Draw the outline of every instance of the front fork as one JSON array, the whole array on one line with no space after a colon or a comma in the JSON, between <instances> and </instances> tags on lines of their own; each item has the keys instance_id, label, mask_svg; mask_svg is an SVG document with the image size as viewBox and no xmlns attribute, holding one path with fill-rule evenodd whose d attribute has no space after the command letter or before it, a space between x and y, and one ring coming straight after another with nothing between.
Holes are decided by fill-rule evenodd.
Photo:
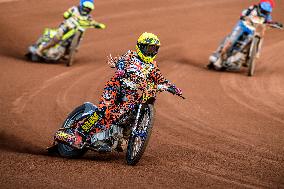
<instances>
[{"instance_id":1,"label":"front fork","mask_svg":"<svg viewBox=\"0 0 284 189\"><path fill-rule=\"evenodd\" d=\"M263 42L263 37L262 39L259 35L255 35L252 40L250 47L248 56L250 57L255 56L257 58L261 57L260 56L261 49ZM256 46L256 53L257 54L253 55L253 47ZM259 41L256 45L256 38L260 39L259 40Z\"/></svg>"},{"instance_id":2,"label":"front fork","mask_svg":"<svg viewBox=\"0 0 284 189\"><path fill-rule=\"evenodd\" d=\"M136 134L136 130L139 122L141 112L142 106L142 104L139 104L138 109L138 111L136 116L134 125L132 129L132 135L135 135Z\"/></svg>"},{"instance_id":3,"label":"front fork","mask_svg":"<svg viewBox=\"0 0 284 189\"><path fill-rule=\"evenodd\" d=\"M256 58L260 58L261 51L263 43L263 40L265 39L261 38L260 39L260 40L258 44L256 56Z\"/></svg>"},{"instance_id":4,"label":"front fork","mask_svg":"<svg viewBox=\"0 0 284 189\"><path fill-rule=\"evenodd\" d=\"M257 51L256 58L259 58L260 56L261 51L263 43L265 31L266 31L266 26L264 25L258 24L260 25L257 25L255 32L254 37L258 37L259 39L259 43L257 45Z\"/></svg>"}]
</instances>

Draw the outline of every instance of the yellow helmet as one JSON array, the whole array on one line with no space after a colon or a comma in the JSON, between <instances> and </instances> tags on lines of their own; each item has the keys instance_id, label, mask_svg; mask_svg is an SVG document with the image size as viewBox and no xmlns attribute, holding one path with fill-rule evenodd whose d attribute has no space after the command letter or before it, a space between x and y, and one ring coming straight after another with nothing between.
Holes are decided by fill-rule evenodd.
<instances>
[{"instance_id":1,"label":"yellow helmet","mask_svg":"<svg viewBox=\"0 0 284 189\"><path fill-rule=\"evenodd\" d=\"M158 52L160 45L160 41L157 36L151 33L145 32L138 38L138 39L136 47L136 50L139 57L146 63L152 63L155 58Z\"/></svg>"}]
</instances>

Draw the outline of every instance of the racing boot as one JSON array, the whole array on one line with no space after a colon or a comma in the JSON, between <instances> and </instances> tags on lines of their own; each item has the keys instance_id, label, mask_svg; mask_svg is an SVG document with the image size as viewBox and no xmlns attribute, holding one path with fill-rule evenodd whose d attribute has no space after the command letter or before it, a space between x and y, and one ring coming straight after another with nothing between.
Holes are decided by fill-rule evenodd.
<instances>
[{"instance_id":1,"label":"racing boot","mask_svg":"<svg viewBox=\"0 0 284 189\"><path fill-rule=\"evenodd\" d=\"M210 64L206 65L207 69L211 70L215 69L214 63L218 60L220 55L219 54L218 52L214 52L209 58L209 63Z\"/></svg>"},{"instance_id":2,"label":"racing boot","mask_svg":"<svg viewBox=\"0 0 284 189\"><path fill-rule=\"evenodd\" d=\"M219 59L213 63L216 69L218 70L222 70L223 66L223 64L222 66L223 62L227 60L228 56L227 54L229 49L230 49L232 44L231 42L227 42L222 49L220 53Z\"/></svg>"},{"instance_id":3,"label":"racing boot","mask_svg":"<svg viewBox=\"0 0 284 189\"><path fill-rule=\"evenodd\" d=\"M114 149L118 152L123 152L124 151L123 146L123 145L122 141L118 141L118 144L116 148Z\"/></svg>"},{"instance_id":4,"label":"racing boot","mask_svg":"<svg viewBox=\"0 0 284 189\"><path fill-rule=\"evenodd\" d=\"M221 55L217 61L213 63L214 68L218 70L220 70L222 68L222 64L223 60L221 57Z\"/></svg>"},{"instance_id":5,"label":"racing boot","mask_svg":"<svg viewBox=\"0 0 284 189\"><path fill-rule=\"evenodd\" d=\"M72 145L74 147L80 149L83 147L83 138L77 131L74 133L75 139Z\"/></svg>"}]
</instances>

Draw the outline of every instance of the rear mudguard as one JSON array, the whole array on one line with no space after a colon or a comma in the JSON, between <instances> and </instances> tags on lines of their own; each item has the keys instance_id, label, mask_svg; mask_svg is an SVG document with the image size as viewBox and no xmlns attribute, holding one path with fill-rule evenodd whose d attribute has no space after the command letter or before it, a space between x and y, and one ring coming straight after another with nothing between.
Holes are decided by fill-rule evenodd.
<instances>
[{"instance_id":1,"label":"rear mudguard","mask_svg":"<svg viewBox=\"0 0 284 189\"><path fill-rule=\"evenodd\" d=\"M52 59L45 56L46 55L40 56L36 54L37 48L37 46L35 45L33 45L28 48L28 53L25 54L25 55L28 59L29 60L33 62L40 62L51 63L55 63L59 60L57 59Z\"/></svg>"},{"instance_id":2,"label":"rear mudguard","mask_svg":"<svg viewBox=\"0 0 284 189\"><path fill-rule=\"evenodd\" d=\"M90 102L86 102L83 104L85 107L84 114L88 114L87 113L96 111L98 109L97 106Z\"/></svg>"},{"instance_id":3,"label":"rear mudguard","mask_svg":"<svg viewBox=\"0 0 284 189\"><path fill-rule=\"evenodd\" d=\"M57 142L58 140L63 142L67 144L69 144L73 142L75 136L69 134L64 132L64 127L63 129L64 123L63 126L60 128L58 130L55 134L53 144L49 147L47 149L48 152L51 153L57 152ZM93 103L89 102L86 102L83 104L84 108L84 112L82 116L82 117L90 115L90 114L98 109Z\"/></svg>"}]
</instances>

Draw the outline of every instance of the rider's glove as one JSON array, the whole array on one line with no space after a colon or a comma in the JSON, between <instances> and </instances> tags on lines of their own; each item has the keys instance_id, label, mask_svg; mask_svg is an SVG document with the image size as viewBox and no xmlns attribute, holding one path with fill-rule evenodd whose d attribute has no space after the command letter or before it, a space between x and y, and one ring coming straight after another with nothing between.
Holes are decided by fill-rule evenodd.
<instances>
[{"instance_id":1,"label":"rider's glove","mask_svg":"<svg viewBox=\"0 0 284 189\"><path fill-rule=\"evenodd\" d=\"M116 60L118 58L115 57L114 59L111 54L107 57L107 63L111 68L115 68Z\"/></svg>"},{"instance_id":2,"label":"rider's glove","mask_svg":"<svg viewBox=\"0 0 284 189\"><path fill-rule=\"evenodd\" d=\"M277 26L281 28L283 28L283 24L279 22L268 22L268 24L276 25Z\"/></svg>"},{"instance_id":3,"label":"rider's glove","mask_svg":"<svg viewBox=\"0 0 284 189\"><path fill-rule=\"evenodd\" d=\"M182 94L182 90L179 88L175 88L175 93L176 95L181 96Z\"/></svg>"},{"instance_id":4,"label":"rider's glove","mask_svg":"<svg viewBox=\"0 0 284 189\"><path fill-rule=\"evenodd\" d=\"M173 85L169 87L168 87L167 91L173 94L180 96L182 95L182 90L178 88Z\"/></svg>"},{"instance_id":5,"label":"rider's glove","mask_svg":"<svg viewBox=\"0 0 284 189\"><path fill-rule=\"evenodd\" d=\"M245 16L241 16L240 19L241 20L245 21Z\"/></svg>"},{"instance_id":6,"label":"rider's glove","mask_svg":"<svg viewBox=\"0 0 284 189\"><path fill-rule=\"evenodd\" d=\"M106 27L106 25L102 23L97 23L96 25L95 23L95 28L100 29L105 29Z\"/></svg>"}]
</instances>

